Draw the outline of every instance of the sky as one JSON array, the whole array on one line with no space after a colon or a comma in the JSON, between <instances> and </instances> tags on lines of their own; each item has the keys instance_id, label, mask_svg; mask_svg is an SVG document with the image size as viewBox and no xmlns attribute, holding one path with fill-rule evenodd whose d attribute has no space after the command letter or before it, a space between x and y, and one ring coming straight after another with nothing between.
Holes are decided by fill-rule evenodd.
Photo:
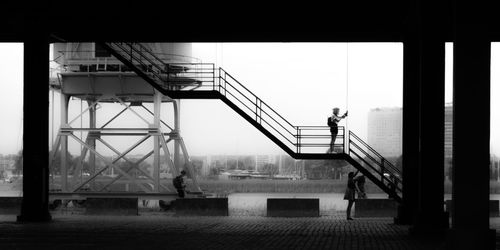
<instances>
[{"instance_id":1,"label":"sky","mask_svg":"<svg viewBox=\"0 0 500 250\"><path fill-rule=\"evenodd\" d=\"M332 107L339 107L341 113L349 109L349 117L339 125L346 126L366 141L366 132L367 114L370 109L378 107L402 107L403 45L399 43L309 43L195 43L193 47L193 56L207 63L214 63L228 72L294 125L325 125L326 117L331 114ZM282 154L282 150L222 102L217 100L181 100L181 133L191 155L220 154ZM16 153L22 146L22 44L12 44L0 43L0 89L0 117L2 117L2 128L0 132L0 154ZM500 43L494 43L492 47L491 116L491 152L500 156L500 97ZM446 44L446 102L452 102L452 44ZM122 108L118 105L103 105L97 122L106 120ZM117 121L123 127L140 125L144 126L141 120L130 114ZM55 132L59 125L59 95L54 93L54 123L52 128ZM85 109L86 105L76 100L70 102L70 120L77 115L81 108ZM123 150L135 142L123 139L112 142L118 144L117 149ZM161 114L170 123L171 108L166 108ZM70 143L70 150L74 154L78 154L79 146L75 143ZM147 144L137 149L136 153L144 153L152 144ZM89 119L85 118L75 122L87 124ZM52 102L52 94L48 97Z\"/></svg>"}]
</instances>

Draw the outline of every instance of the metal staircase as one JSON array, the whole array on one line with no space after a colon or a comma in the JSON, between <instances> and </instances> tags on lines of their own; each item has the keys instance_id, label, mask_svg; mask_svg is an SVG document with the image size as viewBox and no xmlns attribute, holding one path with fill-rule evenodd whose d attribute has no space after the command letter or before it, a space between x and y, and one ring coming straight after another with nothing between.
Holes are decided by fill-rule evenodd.
<instances>
[{"instance_id":1,"label":"metal staircase","mask_svg":"<svg viewBox=\"0 0 500 250\"><path fill-rule=\"evenodd\" d=\"M140 43L102 43L101 45L126 66L163 94L175 99L219 99L231 108L270 139L291 156L296 159L339 159L346 160L391 197L400 203L402 190L401 172L393 165L357 136L350 131L347 135L344 127L339 127L339 131L335 145L335 153L331 154L325 153L329 147L330 138L329 127L325 126L297 126L293 125L223 69L217 68L212 63L165 63L150 50Z\"/></svg>"}]
</instances>

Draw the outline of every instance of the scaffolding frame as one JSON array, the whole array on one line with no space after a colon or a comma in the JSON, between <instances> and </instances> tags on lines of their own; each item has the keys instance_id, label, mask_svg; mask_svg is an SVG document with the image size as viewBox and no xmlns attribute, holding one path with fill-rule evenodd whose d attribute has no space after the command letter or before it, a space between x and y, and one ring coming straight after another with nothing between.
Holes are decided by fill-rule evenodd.
<instances>
[{"instance_id":1,"label":"scaffolding frame","mask_svg":"<svg viewBox=\"0 0 500 250\"><path fill-rule=\"evenodd\" d=\"M126 104L120 97L115 95L97 96L87 99L88 108L82 111L68 123L68 114L69 96L61 92L61 124L50 154L50 166L53 167L58 152L61 160L60 171L61 192L77 193L86 187L92 192L109 192L112 185L119 180L137 186L143 193L154 193L171 192L172 188L167 185L162 184L160 179L161 151L163 152L167 167L172 173L174 177L180 175L181 153L184 160L184 166L191 177L195 192L201 192L192 163L183 139L180 135L179 108L178 101L165 96L156 90L153 97L154 111L151 111L141 103L138 105ZM121 104L124 108L107 121L100 127L96 126L96 117L98 106L103 99ZM107 128L112 121L119 117L127 110L131 111L135 116L144 121L147 127L124 128ZM67 159L69 138L71 138L82 146L80 157L74 169L72 178L70 179ZM135 136L142 136L139 140L122 152L101 137L103 136L122 136L126 137ZM127 157L129 153L149 139L153 138L153 149L146 154L139 160L133 161ZM160 114L162 103L165 101L173 104L174 127L173 128L163 121ZM97 188L95 181L107 169L112 169L119 174L103 184L102 188ZM115 153L116 157L110 160L96 151L96 142L100 142L105 147ZM89 112L89 128L70 126L82 116ZM138 166L152 155L154 157L152 174ZM134 110L132 106L141 107L154 117L152 123ZM87 153L90 174L88 178L83 179L82 172ZM74 132L88 132L87 137L83 140L75 136ZM123 169L116 164L119 160L123 160L130 164L127 168ZM96 169L96 157L102 160L105 164L102 168ZM131 173L135 170L147 178L139 179ZM168 143L173 143L174 152L172 156L168 147ZM162 132L161 124L165 125L170 131Z\"/></svg>"}]
</instances>

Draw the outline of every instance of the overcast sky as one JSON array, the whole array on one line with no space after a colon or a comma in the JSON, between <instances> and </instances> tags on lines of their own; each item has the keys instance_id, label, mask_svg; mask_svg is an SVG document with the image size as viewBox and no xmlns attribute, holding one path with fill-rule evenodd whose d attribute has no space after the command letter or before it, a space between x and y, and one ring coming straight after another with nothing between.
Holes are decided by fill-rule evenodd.
<instances>
[{"instance_id":1,"label":"overcast sky","mask_svg":"<svg viewBox=\"0 0 500 250\"><path fill-rule=\"evenodd\" d=\"M342 113L348 108L350 117L340 123L366 140L367 111L377 107L402 107L402 86L403 48L401 43L381 43L377 44L343 43L229 43L223 44L201 43L193 45L193 56L200 58L204 62L212 62L223 68L294 125L325 125L326 118L331 112L332 107L339 107ZM181 100L181 132L191 155L218 154L269 154L284 153L278 147L219 100ZM16 153L22 146L22 45L2 43L0 47L0 87L0 115L2 122L0 149L1 154ZM492 74L491 91L492 95L491 136L492 153L500 156L500 97L500 43L492 45ZM446 101L451 102L452 63L451 44L447 44L446 65ZM122 109L117 105L102 106L98 119L103 121ZM140 120L134 121L131 114L116 122L131 126L144 125ZM70 103L70 119L76 115L80 109L80 102L75 100ZM123 150L135 141L121 139L113 142L119 142L118 149ZM136 153L143 153L151 146L147 144L137 149ZM55 113L58 113L59 96L55 94ZM55 116L54 131L59 127L59 117ZM78 146L70 143L70 149L76 154ZM170 109L166 109L162 114L166 121ZM84 118L83 123L87 124L88 120Z\"/></svg>"}]
</instances>

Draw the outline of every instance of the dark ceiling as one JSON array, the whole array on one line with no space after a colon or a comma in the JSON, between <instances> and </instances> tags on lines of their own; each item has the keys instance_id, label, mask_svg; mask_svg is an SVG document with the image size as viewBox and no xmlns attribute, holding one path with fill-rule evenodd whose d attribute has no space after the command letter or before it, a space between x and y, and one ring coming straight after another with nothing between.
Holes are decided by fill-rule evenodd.
<instances>
[{"instance_id":1,"label":"dark ceiling","mask_svg":"<svg viewBox=\"0 0 500 250\"><path fill-rule=\"evenodd\" d=\"M207 1L202 4L191 1L134 1L134 4L128 4L124 1L63 1L53 0L37 2L12 1L1 8L0 21L4 26L0 32L0 41L21 41L32 32L46 31L51 35L52 41L113 41L198 42L306 42L367 41L395 42L403 41L406 35L413 32L415 23L433 16L430 20L442 30L443 39L450 41L453 36L453 5L451 0L441 1L411 1L394 0L362 1L311 3L304 1L291 1L279 5L270 0L266 2L250 1L234 1L230 3ZM484 13L491 21L489 26L485 28L492 40L498 41L500 37L500 29L493 23L497 16ZM494 8L485 7L489 11L494 14Z\"/></svg>"}]
</instances>

